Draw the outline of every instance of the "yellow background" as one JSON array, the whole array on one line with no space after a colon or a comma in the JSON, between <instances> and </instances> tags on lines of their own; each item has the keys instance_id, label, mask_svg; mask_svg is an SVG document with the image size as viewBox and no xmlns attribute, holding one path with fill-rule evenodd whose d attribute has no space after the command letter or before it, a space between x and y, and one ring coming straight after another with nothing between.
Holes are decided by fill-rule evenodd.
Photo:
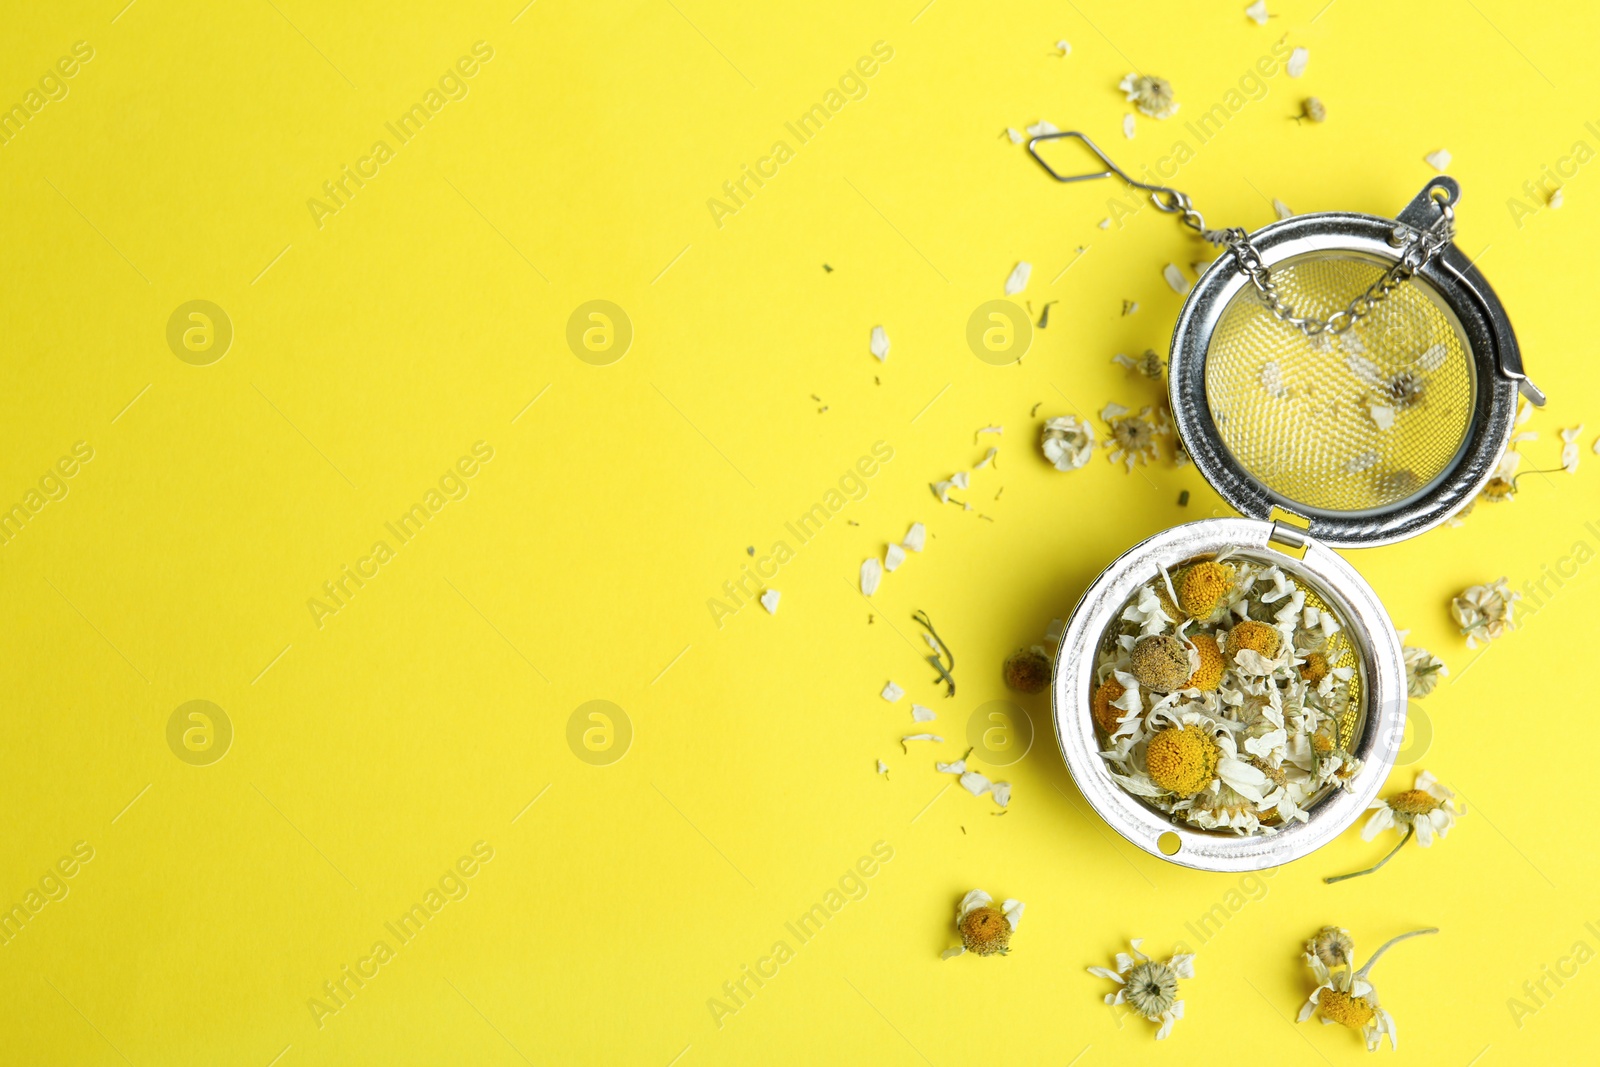
<instances>
[{"instance_id":1,"label":"yellow background","mask_svg":"<svg viewBox=\"0 0 1600 1067\"><path fill-rule=\"evenodd\" d=\"M1044 417L1155 402L1158 388L1109 363L1112 353L1165 348L1179 303L1159 272L1206 249L1154 210L1102 231L1111 185L1056 186L1001 131L1043 119L1091 132L1129 167L1153 161L1282 37L1311 50L1304 78L1273 77L1178 178L1213 224L1264 225L1276 196L1297 210L1397 211L1432 173L1422 155L1448 147L1464 189L1459 236L1510 308L1533 377L1551 394L1526 465L1556 466L1559 428L1592 418L1597 167L1578 171L1562 208L1515 220L1506 202L1592 131L1596 29L1584 6L1277 1L1265 28L1232 3L977 4L959 0L778 10L702 0L331 6L289 0L105 2L12 11L0 49L0 102L18 101L80 39L95 55L0 153L4 209L0 499L9 507L80 439L95 455L0 553L5 724L0 903L17 901L80 839L95 855L0 953L7 1063L114 1064L961 1062L1113 1063L1154 1056L1354 1062L1355 1035L1291 1020L1310 987L1298 946L1321 923L1350 926L1361 954L1405 928L1444 928L1390 955L1374 975L1404 1037L1396 1063L1533 1063L1590 1049L1600 969L1587 965L1519 1028L1506 1004L1600 921L1592 831L1594 567L1481 657L1466 650L1445 609L1454 592L1506 574L1517 587L1600 535L1591 429L1579 474L1528 478L1518 499L1396 547L1349 553L1403 627L1449 662L1453 677L1424 703L1435 737L1420 764L1460 791L1471 811L1446 842L1402 853L1380 875L1327 888L1319 879L1378 858L1356 833L1261 883L1191 872L1138 853L1089 813L1057 756L1044 697L1022 699L1038 731L1005 816L931 768L964 750L967 716L1003 691L1001 658L1039 637L1115 554L1153 532L1222 507L1192 468L1050 470L1036 452ZM1187 1015L1167 1044L1099 1004L1109 985L1084 973L1141 934L1151 949L1198 947ZM783 601L714 623L706 603L880 439L895 457L772 581ZM495 849L470 886L321 1028L308 1004L480 839ZM495 457L320 630L306 605L480 439ZM705 205L880 40L894 59L720 229ZM306 205L480 39L494 58L321 229ZM1020 366L989 367L966 349L965 322L1021 258L1036 265L1022 302L1060 301ZM1009 958L940 960L959 895L976 885L1029 905ZM593 298L624 307L636 336L621 362L591 367L566 347L567 316ZM236 335L221 361L193 367L167 348L167 318L193 298L225 308ZM220 763L188 766L165 740L173 709L196 698L222 706L236 734ZM635 734L625 759L594 767L567 747L568 716L596 698L623 707ZM894 856L808 945L784 931L879 840ZM1124 140L1119 78L1134 67L1172 79L1185 110ZM867 605L853 588L858 563L921 519L930 539ZM782 938L796 957L719 1028L706 1003ZM927 484L973 464L1001 423L999 468L973 476L976 514L937 504ZM955 700L932 686L911 611L926 609L957 656ZM945 743L899 751L912 699L936 708ZM1235 914L1203 945L1185 928L1220 903ZM1309 93L1327 103L1325 125L1290 121ZM881 366L866 345L879 323L894 346ZM877 693L892 678L909 694L891 707Z\"/></svg>"}]
</instances>

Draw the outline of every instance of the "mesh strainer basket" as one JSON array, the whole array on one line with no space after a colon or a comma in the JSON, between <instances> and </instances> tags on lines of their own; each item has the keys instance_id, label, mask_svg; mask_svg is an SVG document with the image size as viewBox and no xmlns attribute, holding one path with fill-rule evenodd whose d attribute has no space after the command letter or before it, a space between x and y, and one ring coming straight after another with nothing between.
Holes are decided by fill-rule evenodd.
<instances>
[{"instance_id":1,"label":"mesh strainer basket","mask_svg":"<svg viewBox=\"0 0 1600 1067\"><path fill-rule=\"evenodd\" d=\"M1174 329L1168 370L1171 407L1179 435L1199 472L1242 517L1187 523L1145 540L1111 564L1084 593L1061 639L1053 684L1053 713L1064 760L1087 800L1124 837L1154 855L1197 869L1238 872L1277 866L1308 854L1347 829L1373 800L1393 766L1405 729L1406 681L1399 637L1374 591L1333 549L1379 545L1414 536L1443 522L1469 503L1492 475L1511 435L1519 390L1537 405L1545 398L1523 374L1520 352L1504 309L1480 273L1451 241L1460 186L1448 176L1435 177L1393 218L1339 211L1295 216L1254 231L1209 229L1182 192L1129 178L1080 132L1036 136L1028 149L1054 178L1066 182L1116 176L1150 193L1153 202L1223 249L1189 293ZM1348 720L1340 723L1341 739L1364 764L1345 789L1325 794L1308 809L1311 817L1258 837L1195 829L1138 800L1113 779L1102 757L1090 712L1097 654L1131 594L1160 571L1225 549L1276 565L1344 622L1356 671ZM1059 137L1078 139L1104 163L1104 171L1063 177L1037 154L1036 144Z\"/></svg>"}]
</instances>

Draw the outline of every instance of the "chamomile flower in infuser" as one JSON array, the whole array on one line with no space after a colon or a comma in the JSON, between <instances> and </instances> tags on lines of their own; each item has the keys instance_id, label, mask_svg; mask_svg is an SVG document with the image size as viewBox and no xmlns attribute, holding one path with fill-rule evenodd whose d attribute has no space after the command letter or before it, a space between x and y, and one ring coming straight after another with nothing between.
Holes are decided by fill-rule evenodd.
<instances>
[{"instance_id":1,"label":"chamomile flower in infuser","mask_svg":"<svg viewBox=\"0 0 1600 1067\"><path fill-rule=\"evenodd\" d=\"M1388 1036L1392 1048L1397 1048L1397 1033L1393 1017L1381 1006L1377 992L1368 977L1372 968L1387 950L1400 941L1416 936L1438 933L1438 928L1421 929L1397 936L1379 948L1359 970L1352 971L1349 953L1353 946L1345 931L1325 926L1308 944L1304 958L1319 983L1298 1015L1297 1021L1303 1022L1318 1013L1325 1025L1339 1024L1362 1033L1369 1051L1378 1051L1384 1036ZM1343 968L1336 971L1328 964L1328 957L1343 957ZM1334 933L1333 942L1326 954L1313 946L1326 945L1325 936Z\"/></svg>"},{"instance_id":2,"label":"chamomile flower in infuser","mask_svg":"<svg viewBox=\"0 0 1600 1067\"><path fill-rule=\"evenodd\" d=\"M1161 1040L1168 1036L1175 1022L1184 1016L1184 1001L1178 998L1180 979L1193 979L1193 953L1177 953L1165 961L1158 961L1141 952L1142 938L1131 939L1131 953L1116 953L1116 970L1094 966L1087 968L1090 974L1117 982L1120 987L1115 994L1107 994L1104 999L1107 1005L1126 1004L1149 1021L1160 1023L1155 1039Z\"/></svg>"},{"instance_id":3,"label":"chamomile flower in infuser","mask_svg":"<svg viewBox=\"0 0 1600 1067\"><path fill-rule=\"evenodd\" d=\"M1520 599L1520 594L1509 589L1506 579L1502 577L1494 582L1470 587L1451 601L1451 612L1466 639L1468 648L1475 648L1477 642L1487 642L1501 636L1507 631L1514 628L1513 615L1515 602Z\"/></svg>"},{"instance_id":4,"label":"chamomile flower in infuser","mask_svg":"<svg viewBox=\"0 0 1600 1067\"><path fill-rule=\"evenodd\" d=\"M1414 835L1420 847L1430 847L1435 837L1444 838L1458 817L1465 814L1465 809L1455 803L1455 793L1437 782L1430 771L1422 771L1417 777L1413 787L1387 799L1376 800L1369 809L1372 813L1362 831L1362 839L1369 842L1386 829L1405 827L1401 841L1375 865L1365 870L1323 879L1329 884L1378 871Z\"/></svg>"},{"instance_id":5,"label":"chamomile flower in infuser","mask_svg":"<svg viewBox=\"0 0 1600 1067\"><path fill-rule=\"evenodd\" d=\"M994 906L993 898L982 889L974 889L965 895L957 908L956 925L963 943L945 950L941 955L944 960L969 952L982 956L1008 953L1010 939L1017 926L1024 908L1023 902L1009 898L998 908Z\"/></svg>"}]
</instances>

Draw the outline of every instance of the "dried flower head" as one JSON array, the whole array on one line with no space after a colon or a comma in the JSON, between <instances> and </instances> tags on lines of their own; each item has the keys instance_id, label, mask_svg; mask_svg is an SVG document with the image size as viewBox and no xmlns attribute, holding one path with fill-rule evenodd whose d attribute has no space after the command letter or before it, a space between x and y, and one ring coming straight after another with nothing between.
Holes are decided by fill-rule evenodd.
<instances>
[{"instance_id":1,"label":"dried flower head","mask_svg":"<svg viewBox=\"0 0 1600 1067\"><path fill-rule=\"evenodd\" d=\"M1219 688L1226 666L1221 650L1214 636L1209 634L1196 634L1190 640L1199 657L1199 664L1182 688L1197 689L1203 692L1214 692Z\"/></svg>"},{"instance_id":2,"label":"dried flower head","mask_svg":"<svg viewBox=\"0 0 1600 1067\"><path fill-rule=\"evenodd\" d=\"M1466 813L1464 808L1456 803L1454 793L1437 782L1431 772L1423 771L1417 777L1413 787L1386 799L1375 800L1369 808L1372 813L1362 830L1362 839L1369 842L1385 830L1405 828L1400 842L1376 864L1365 870L1323 879L1328 884L1372 873L1381 868L1415 835L1420 847L1430 847L1435 837L1444 838L1458 818Z\"/></svg>"},{"instance_id":3,"label":"dried flower head","mask_svg":"<svg viewBox=\"0 0 1600 1067\"><path fill-rule=\"evenodd\" d=\"M1001 907L996 908L990 895L979 888L965 894L957 909L956 924L963 944L944 950L942 958L947 959L969 952L982 956L1008 953L1010 939L1017 926L1025 905L1018 900L1006 899Z\"/></svg>"},{"instance_id":4,"label":"dried flower head","mask_svg":"<svg viewBox=\"0 0 1600 1067\"><path fill-rule=\"evenodd\" d=\"M1381 1005L1375 988L1368 978L1371 969L1387 950L1398 942L1415 936L1438 933L1437 928L1427 928L1400 935L1381 946L1359 970L1352 971L1348 957L1337 972L1318 953L1308 950L1303 957L1319 983L1299 1013L1297 1021L1304 1022L1318 1013L1326 1024L1338 1024L1362 1032L1368 1051L1378 1051L1384 1036L1389 1036L1391 1048L1397 1048L1397 1035L1393 1018ZM1317 937L1335 928L1325 927Z\"/></svg>"},{"instance_id":5,"label":"dried flower head","mask_svg":"<svg viewBox=\"0 0 1600 1067\"><path fill-rule=\"evenodd\" d=\"M1405 646L1402 651L1406 670L1408 694L1413 697L1424 697L1435 688L1440 678L1448 676L1449 672L1445 663L1426 649L1412 646Z\"/></svg>"},{"instance_id":6,"label":"dried flower head","mask_svg":"<svg viewBox=\"0 0 1600 1067\"><path fill-rule=\"evenodd\" d=\"M1043 691L1050 684L1052 667L1050 659L1039 645L1016 650L1003 664L1003 677L1008 688L1022 693L1033 694Z\"/></svg>"},{"instance_id":7,"label":"dried flower head","mask_svg":"<svg viewBox=\"0 0 1600 1067\"><path fill-rule=\"evenodd\" d=\"M1146 760L1149 777L1159 787L1179 796L1191 796L1198 793L1216 779L1222 754L1216 742L1205 730L1170 726L1153 736L1148 743Z\"/></svg>"},{"instance_id":8,"label":"dried flower head","mask_svg":"<svg viewBox=\"0 0 1600 1067\"><path fill-rule=\"evenodd\" d=\"M1317 957L1328 969L1350 966L1353 961L1353 941L1347 930L1333 926L1323 926L1306 944L1306 954Z\"/></svg>"},{"instance_id":9,"label":"dried flower head","mask_svg":"<svg viewBox=\"0 0 1600 1067\"><path fill-rule=\"evenodd\" d=\"M1058 471L1069 471L1079 469L1089 462L1095 443L1094 430L1087 420L1081 420L1072 416L1050 418L1044 423L1041 433L1041 449L1045 457Z\"/></svg>"},{"instance_id":10,"label":"dried flower head","mask_svg":"<svg viewBox=\"0 0 1600 1067\"><path fill-rule=\"evenodd\" d=\"M1281 635L1275 627L1257 620L1244 619L1228 632L1225 643L1225 654L1230 661L1242 650L1250 650L1269 660L1277 658L1281 643Z\"/></svg>"},{"instance_id":11,"label":"dried flower head","mask_svg":"<svg viewBox=\"0 0 1600 1067\"><path fill-rule=\"evenodd\" d=\"M1159 380L1164 372L1164 362L1157 352L1152 349L1146 349L1144 353L1137 358L1118 353L1111 360L1131 371L1151 380Z\"/></svg>"},{"instance_id":12,"label":"dried flower head","mask_svg":"<svg viewBox=\"0 0 1600 1067\"><path fill-rule=\"evenodd\" d=\"M1126 93L1127 101L1133 103L1138 111L1152 118L1163 119L1172 117L1179 109L1171 83L1159 77L1130 73L1121 80L1118 87Z\"/></svg>"},{"instance_id":13,"label":"dried flower head","mask_svg":"<svg viewBox=\"0 0 1600 1067\"><path fill-rule=\"evenodd\" d=\"M1320 99L1315 97L1309 97L1301 102L1301 117L1312 122L1321 123L1325 121L1327 116L1326 108Z\"/></svg>"},{"instance_id":14,"label":"dried flower head","mask_svg":"<svg viewBox=\"0 0 1600 1067\"><path fill-rule=\"evenodd\" d=\"M1211 618L1234 587L1235 568L1227 564L1209 560L1194 564L1180 572L1175 582L1178 605L1188 617L1198 619Z\"/></svg>"},{"instance_id":15,"label":"dried flower head","mask_svg":"<svg viewBox=\"0 0 1600 1067\"><path fill-rule=\"evenodd\" d=\"M1131 673L1143 687L1163 693L1179 689L1194 671L1188 647L1181 638L1170 634L1160 634L1141 638L1131 650Z\"/></svg>"},{"instance_id":16,"label":"dried flower head","mask_svg":"<svg viewBox=\"0 0 1600 1067\"><path fill-rule=\"evenodd\" d=\"M1163 414L1147 406L1137 414L1130 414L1128 409L1116 404L1110 404L1102 411L1102 417L1111 432L1105 446L1111 450L1109 457L1112 462L1123 462L1130 473L1136 463L1152 463L1158 457L1157 439L1170 432Z\"/></svg>"},{"instance_id":17,"label":"dried flower head","mask_svg":"<svg viewBox=\"0 0 1600 1067\"><path fill-rule=\"evenodd\" d=\"M1475 648L1478 641L1487 642L1499 637L1514 627L1513 617L1514 603L1520 599L1520 594L1510 590L1506 579L1502 577L1494 582L1470 587L1451 601L1451 613L1459 626L1469 648Z\"/></svg>"},{"instance_id":18,"label":"dried flower head","mask_svg":"<svg viewBox=\"0 0 1600 1067\"><path fill-rule=\"evenodd\" d=\"M1304 663L1300 667L1301 676L1308 684L1315 685L1321 682L1330 673L1330 666L1324 653L1315 651L1307 653Z\"/></svg>"},{"instance_id":19,"label":"dried flower head","mask_svg":"<svg viewBox=\"0 0 1600 1067\"><path fill-rule=\"evenodd\" d=\"M1161 1023L1155 1038L1161 1040L1168 1036L1176 1020L1184 1017L1184 1003L1178 996L1179 979L1193 979L1193 953L1176 953L1165 961L1157 961L1141 952L1142 938L1131 939L1131 953L1116 953L1116 970L1102 967L1087 967L1090 974L1117 982L1120 987L1116 993L1104 996L1107 1005L1126 1004L1149 1021Z\"/></svg>"},{"instance_id":20,"label":"dried flower head","mask_svg":"<svg viewBox=\"0 0 1600 1067\"><path fill-rule=\"evenodd\" d=\"M1122 709L1115 707L1113 703L1123 697L1127 689L1112 676L1102 682L1097 688L1091 700L1091 714L1094 721L1105 734L1110 735L1115 733L1122 715Z\"/></svg>"}]
</instances>

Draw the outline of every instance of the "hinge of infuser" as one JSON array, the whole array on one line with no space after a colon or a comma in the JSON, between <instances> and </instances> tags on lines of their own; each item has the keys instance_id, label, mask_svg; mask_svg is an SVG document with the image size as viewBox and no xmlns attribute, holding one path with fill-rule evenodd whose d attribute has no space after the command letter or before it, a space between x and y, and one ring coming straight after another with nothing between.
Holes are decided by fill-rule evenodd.
<instances>
[{"instance_id":1,"label":"hinge of infuser","mask_svg":"<svg viewBox=\"0 0 1600 1067\"><path fill-rule=\"evenodd\" d=\"M1309 531L1309 519L1275 504L1268 516L1271 526L1268 540L1281 550L1287 549L1286 554L1303 559L1311 539Z\"/></svg>"}]
</instances>

